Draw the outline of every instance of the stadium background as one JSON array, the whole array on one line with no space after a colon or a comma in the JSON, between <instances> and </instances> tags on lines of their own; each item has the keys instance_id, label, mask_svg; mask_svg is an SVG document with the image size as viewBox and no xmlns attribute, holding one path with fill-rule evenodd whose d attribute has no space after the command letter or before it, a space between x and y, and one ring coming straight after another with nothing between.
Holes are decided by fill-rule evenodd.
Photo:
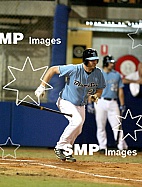
<instances>
[{"instance_id":1,"label":"stadium background","mask_svg":"<svg viewBox=\"0 0 142 187\"><path fill-rule=\"evenodd\" d=\"M123 3L119 1L94 1L93 5L91 1L69 1L65 0L53 1L30 1L0 1L0 32L5 33L12 32L20 32L24 34L24 39L16 45L6 44L0 45L0 130L0 144L6 142L7 138L11 137L12 141L24 146L45 147L54 147L67 122L63 116L52 113L47 113L43 111L39 111L15 105L16 93L12 91L3 90L3 86L5 85L13 79L8 69L8 66L12 66L20 69L22 68L27 56L29 56L35 69L40 67L61 64L80 63L81 61L80 51L85 48L90 47L96 48L99 52L100 60L98 66L102 66L102 59L105 54L102 49L105 45L107 48L107 53L111 54L118 60L126 55L132 55L140 62L142 58L141 47L138 47L132 50L132 41L127 34L137 31L131 27L123 28L119 29L115 28L100 28L85 24L86 20L95 21L121 21L126 24L129 22L136 22L141 19L142 15L141 10L141 1L130 1L127 3ZM87 143L97 143L96 134L96 128L94 116L86 112L86 119L82 133L75 142L80 144ZM35 77L24 79L17 74L17 79L13 84L14 87L20 90L21 98L24 95L29 93L34 95L34 91L41 82ZM55 103L59 92L64 84L64 80L55 76L55 78L51 80L51 85L55 88L51 91L47 92L45 99L43 99L41 104L50 108L57 109ZM131 110L133 116L141 115L142 107L142 98L133 98L130 92L128 85L125 85L126 107ZM28 41L28 37L39 38L61 38L63 44L59 45L53 45L47 46L39 44L30 45ZM141 150L142 144L141 132L137 132L137 141L132 140L129 136L126 140L130 148L136 148ZM114 147L114 141L109 124L107 124L108 140L108 144L110 147ZM142 39L141 31L136 35L135 44L141 43ZM127 119L129 124L131 124L131 119ZM130 68L129 73L134 70ZM138 122L142 125L142 120Z\"/></svg>"}]
</instances>

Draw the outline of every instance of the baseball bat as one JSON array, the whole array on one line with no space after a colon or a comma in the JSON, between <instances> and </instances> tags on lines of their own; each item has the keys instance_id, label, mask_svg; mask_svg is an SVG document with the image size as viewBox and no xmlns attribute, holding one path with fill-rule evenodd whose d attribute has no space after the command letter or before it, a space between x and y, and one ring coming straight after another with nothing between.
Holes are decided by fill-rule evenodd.
<instances>
[{"instance_id":1,"label":"baseball bat","mask_svg":"<svg viewBox=\"0 0 142 187\"><path fill-rule=\"evenodd\" d=\"M69 114L65 113L55 110L45 107L37 105L31 103L25 102L22 101L19 105L20 105L33 108L41 110L43 110L51 112L60 114L65 115L71 117L72 117L72 114Z\"/></svg>"}]
</instances>

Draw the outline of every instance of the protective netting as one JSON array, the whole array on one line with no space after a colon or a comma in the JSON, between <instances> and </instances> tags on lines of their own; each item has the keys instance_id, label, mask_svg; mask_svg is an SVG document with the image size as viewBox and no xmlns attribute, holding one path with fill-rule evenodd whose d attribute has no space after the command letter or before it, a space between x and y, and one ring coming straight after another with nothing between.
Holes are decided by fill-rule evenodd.
<instances>
[{"instance_id":1,"label":"protective netting","mask_svg":"<svg viewBox=\"0 0 142 187\"><path fill-rule=\"evenodd\" d=\"M17 92L13 91L8 91L3 89L3 87L13 80L17 79L7 87L10 88L19 90L19 95L21 100L27 94L34 98L35 98L34 93L35 90L40 83L40 78L44 71L36 71L36 73L31 73L31 70L29 62L30 60L34 69L40 68L44 66L49 66L51 59L51 49L54 42L52 34L53 30L53 17L43 16L24 16L18 15L16 16L12 15L8 15L5 11L5 15L0 15L0 43L1 41L0 48L0 101L15 101ZM26 75L21 73L21 71L27 58L28 56L28 64L27 62L28 67L26 71ZM12 44L20 37L18 33L23 34L23 39L18 41L17 44ZM9 65L15 68L19 69L19 72L12 68L13 77L11 73L8 68ZM46 101L47 96L46 98L42 101ZM13 34L16 33L17 35Z\"/></svg>"}]
</instances>

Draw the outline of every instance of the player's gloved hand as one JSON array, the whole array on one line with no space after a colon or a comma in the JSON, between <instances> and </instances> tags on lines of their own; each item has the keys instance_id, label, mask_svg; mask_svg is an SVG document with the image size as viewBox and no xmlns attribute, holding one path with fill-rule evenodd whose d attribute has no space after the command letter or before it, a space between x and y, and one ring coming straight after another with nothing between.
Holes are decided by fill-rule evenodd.
<instances>
[{"instance_id":1,"label":"player's gloved hand","mask_svg":"<svg viewBox=\"0 0 142 187\"><path fill-rule=\"evenodd\" d=\"M97 94L93 94L95 95L91 95L91 101L96 103L96 105L98 101L98 97Z\"/></svg>"},{"instance_id":2,"label":"player's gloved hand","mask_svg":"<svg viewBox=\"0 0 142 187\"><path fill-rule=\"evenodd\" d=\"M120 107L120 111L121 115L125 112L126 108L126 106L125 105L121 105Z\"/></svg>"},{"instance_id":3,"label":"player's gloved hand","mask_svg":"<svg viewBox=\"0 0 142 187\"><path fill-rule=\"evenodd\" d=\"M35 93L36 97L40 97L40 96L44 97L45 95L45 86L41 85L36 89Z\"/></svg>"},{"instance_id":4,"label":"player's gloved hand","mask_svg":"<svg viewBox=\"0 0 142 187\"><path fill-rule=\"evenodd\" d=\"M87 106L87 112L93 114L95 113L94 103L88 103Z\"/></svg>"}]
</instances>

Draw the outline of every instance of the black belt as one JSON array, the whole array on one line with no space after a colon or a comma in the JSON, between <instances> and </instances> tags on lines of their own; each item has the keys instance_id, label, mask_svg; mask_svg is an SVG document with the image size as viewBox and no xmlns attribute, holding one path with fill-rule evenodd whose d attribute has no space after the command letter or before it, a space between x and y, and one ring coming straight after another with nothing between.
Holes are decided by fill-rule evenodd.
<instances>
[{"instance_id":1,"label":"black belt","mask_svg":"<svg viewBox=\"0 0 142 187\"><path fill-rule=\"evenodd\" d=\"M105 100L110 100L108 101L114 100L118 100L116 98L112 99L114 98L102 98Z\"/></svg>"}]
</instances>

